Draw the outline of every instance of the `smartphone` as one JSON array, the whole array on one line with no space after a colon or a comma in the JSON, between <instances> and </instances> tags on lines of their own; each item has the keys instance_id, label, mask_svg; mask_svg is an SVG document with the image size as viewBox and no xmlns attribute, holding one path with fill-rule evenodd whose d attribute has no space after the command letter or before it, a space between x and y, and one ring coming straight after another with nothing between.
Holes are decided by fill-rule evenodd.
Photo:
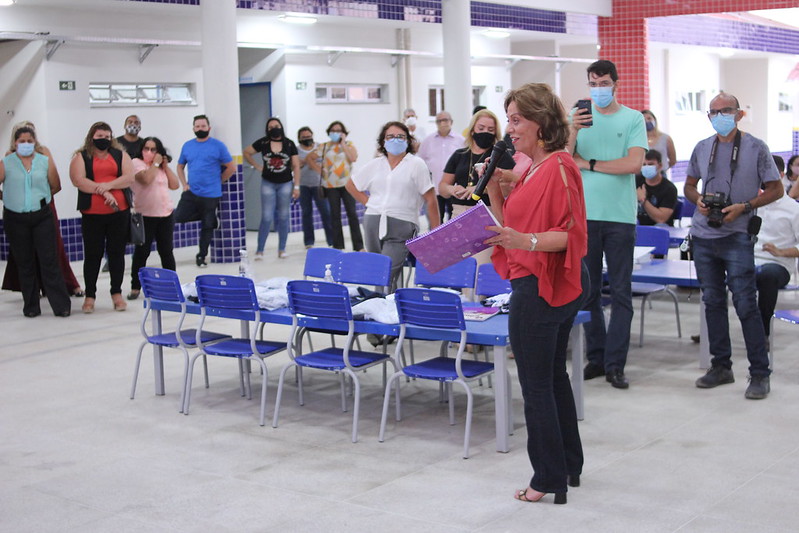
<instances>
[{"instance_id":1,"label":"smartphone","mask_svg":"<svg viewBox=\"0 0 799 533\"><path fill-rule=\"evenodd\" d=\"M588 115L591 116L592 112L591 99L581 99L577 101L576 106L578 110L582 109L586 110ZM587 126L593 126L593 120L583 123Z\"/></svg>"}]
</instances>

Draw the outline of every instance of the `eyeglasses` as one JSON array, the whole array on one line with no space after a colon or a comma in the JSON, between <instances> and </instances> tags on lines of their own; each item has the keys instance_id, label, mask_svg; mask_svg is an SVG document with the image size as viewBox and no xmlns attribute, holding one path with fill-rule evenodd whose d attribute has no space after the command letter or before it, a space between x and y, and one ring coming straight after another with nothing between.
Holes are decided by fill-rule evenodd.
<instances>
[{"instance_id":1,"label":"eyeglasses","mask_svg":"<svg viewBox=\"0 0 799 533\"><path fill-rule=\"evenodd\" d=\"M591 88L596 88L600 87L605 88L614 86L614 82L609 80L604 80L600 82L589 82L588 85Z\"/></svg>"},{"instance_id":2,"label":"eyeglasses","mask_svg":"<svg viewBox=\"0 0 799 533\"><path fill-rule=\"evenodd\" d=\"M385 136L385 140L388 141L394 139L402 140L406 140L407 136L403 134L392 135L390 134Z\"/></svg>"},{"instance_id":3,"label":"eyeglasses","mask_svg":"<svg viewBox=\"0 0 799 533\"><path fill-rule=\"evenodd\" d=\"M720 114L728 116L733 115L740 109L738 108L730 107L726 107L718 110L711 109L707 113L709 117L714 117Z\"/></svg>"},{"instance_id":4,"label":"eyeglasses","mask_svg":"<svg viewBox=\"0 0 799 533\"><path fill-rule=\"evenodd\" d=\"M442 123L451 122L451 119L436 119L435 122L438 123Z\"/></svg>"}]
</instances>

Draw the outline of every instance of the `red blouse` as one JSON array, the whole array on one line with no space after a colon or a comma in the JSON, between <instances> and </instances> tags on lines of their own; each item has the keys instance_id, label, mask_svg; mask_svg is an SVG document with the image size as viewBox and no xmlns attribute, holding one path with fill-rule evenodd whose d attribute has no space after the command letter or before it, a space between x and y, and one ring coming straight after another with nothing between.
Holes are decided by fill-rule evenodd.
<instances>
[{"instance_id":1,"label":"red blouse","mask_svg":"<svg viewBox=\"0 0 799 533\"><path fill-rule=\"evenodd\" d=\"M115 180L118 176L118 170L116 162L110 155L103 159L92 157L94 183L106 183ZM110 206L106 205L103 196L96 194L91 194L91 207L81 212L85 214L111 214L116 211ZM129 208L124 193L121 189L113 189L109 191L115 197L120 212Z\"/></svg>"},{"instance_id":2,"label":"red blouse","mask_svg":"<svg viewBox=\"0 0 799 533\"><path fill-rule=\"evenodd\" d=\"M565 152L557 152L526 174L524 180L511 191L503 206L504 225L523 233L538 233L550 231L562 231L568 233L566 249L560 252L546 252L494 247L492 260L497 271L504 279L514 279L534 275L538 280L539 295L551 306L558 307L573 301L582 294L581 277L581 262L587 251L587 224L581 173L570 155Z\"/></svg>"}]
</instances>

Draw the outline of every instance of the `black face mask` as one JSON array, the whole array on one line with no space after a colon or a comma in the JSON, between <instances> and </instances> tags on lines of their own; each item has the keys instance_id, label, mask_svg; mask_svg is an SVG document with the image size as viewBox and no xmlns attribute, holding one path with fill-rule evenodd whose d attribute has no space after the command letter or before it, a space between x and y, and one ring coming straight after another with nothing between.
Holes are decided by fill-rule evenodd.
<instances>
[{"instance_id":1,"label":"black face mask","mask_svg":"<svg viewBox=\"0 0 799 533\"><path fill-rule=\"evenodd\" d=\"M111 140L107 138L98 138L92 140L94 147L102 151L108 150L111 145Z\"/></svg>"},{"instance_id":2,"label":"black face mask","mask_svg":"<svg viewBox=\"0 0 799 533\"><path fill-rule=\"evenodd\" d=\"M313 146L314 142L313 139L303 139L299 141L301 145L306 146Z\"/></svg>"},{"instance_id":3,"label":"black face mask","mask_svg":"<svg viewBox=\"0 0 799 533\"><path fill-rule=\"evenodd\" d=\"M284 132L283 128L277 127L276 127L269 130L268 131L268 135L271 139L276 140L282 139Z\"/></svg>"},{"instance_id":4,"label":"black face mask","mask_svg":"<svg viewBox=\"0 0 799 533\"><path fill-rule=\"evenodd\" d=\"M199 130L194 132L196 137L199 139L204 139L208 137L209 133L209 131L205 130Z\"/></svg>"},{"instance_id":5,"label":"black face mask","mask_svg":"<svg viewBox=\"0 0 799 533\"><path fill-rule=\"evenodd\" d=\"M495 141L496 137L494 133L486 132L482 132L473 134L473 139L475 143L479 148L483 149L487 149L492 147Z\"/></svg>"}]
</instances>

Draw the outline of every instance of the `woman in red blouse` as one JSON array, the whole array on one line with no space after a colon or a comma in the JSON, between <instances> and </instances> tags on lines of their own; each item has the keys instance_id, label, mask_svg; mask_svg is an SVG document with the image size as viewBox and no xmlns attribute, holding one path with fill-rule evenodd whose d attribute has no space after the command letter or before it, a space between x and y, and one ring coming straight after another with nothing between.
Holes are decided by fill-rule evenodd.
<instances>
[{"instance_id":1,"label":"woman in red blouse","mask_svg":"<svg viewBox=\"0 0 799 533\"><path fill-rule=\"evenodd\" d=\"M131 198L128 187L133 182L134 174L130 157L114 140L111 128L107 123L97 122L90 127L82 147L76 151L70 163L70 179L78 189L78 209L82 214L82 232L84 248L84 264L83 268L86 296L82 309L85 314L94 312L97 280L103 255L107 252L111 282L111 295L115 311L124 311L127 305L121 295L121 289L124 273L125 250L130 224L130 210Z\"/></svg>"},{"instance_id":2,"label":"woman in red blouse","mask_svg":"<svg viewBox=\"0 0 799 533\"><path fill-rule=\"evenodd\" d=\"M534 472L529 486L516 492L516 500L536 503L547 493L555 493L555 503L566 503L567 486L578 486L583 464L583 456L571 386L566 369L566 351L569 333L582 301L583 287L589 280L582 269L582 259L587 249L587 229L581 174L568 152L564 151L569 135L567 117L560 101L546 84L527 84L508 93L505 104L508 121L507 131L516 149L533 159L530 169L515 183L506 199L501 191L514 176L509 172L495 172L487 189L491 200L491 209L503 227L492 227L498 234L485 242L495 246L492 258L496 270L512 284L509 321L509 335L524 399L525 416L528 434L528 453Z\"/></svg>"}]
</instances>

